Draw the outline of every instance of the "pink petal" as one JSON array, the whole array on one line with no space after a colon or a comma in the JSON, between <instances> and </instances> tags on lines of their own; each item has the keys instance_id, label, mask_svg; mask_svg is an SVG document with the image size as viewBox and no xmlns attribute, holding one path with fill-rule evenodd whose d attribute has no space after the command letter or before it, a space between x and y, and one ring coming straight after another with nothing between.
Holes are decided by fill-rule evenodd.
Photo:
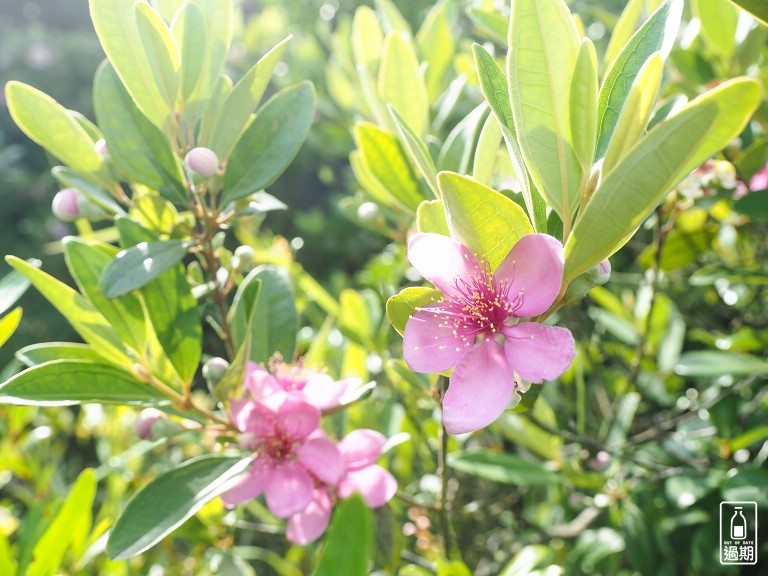
<instances>
[{"instance_id":1,"label":"pink petal","mask_svg":"<svg viewBox=\"0 0 768 576\"><path fill-rule=\"evenodd\" d=\"M421 233L411 237L408 244L408 257L411 263L424 278L431 282L445 294L456 294L455 279L460 278L468 278L480 271L480 265L471 251L455 239L437 234L427 233Z\"/></svg>"},{"instance_id":2,"label":"pink petal","mask_svg":"<svg viewBox=\"0 0 768 576\"><path fill-rule=\"evenodd\" d=\"M276 421L276 413L262 404L249 400L240 400L230 399L230 417L237 428L242 432L251 433L260 438L264 438L273 434Z\"/></svg>"},{"instance_id":3,"label":"pink petal","mask_svg":"<svg viewBox=\"0 0 768 576\"><path fill-rule=\"evenodd\" d=\"M298 545L305 545L315 540L321 536L327 528L331 514L332 508L332 504L327 492L323 487L315 489L313 498L309 505L301 512L293 515L289 518L286 534L287 539L291 542Z\"/></svg>"},{"instance_id":4,"label":"pink petal","mask_svg":"<svg viewBox=\"0 0 768 576\"><path fill-rule=\"evenodd\" d=\"M368 429L359 429L351 432L344 437L339 443L338 447L349 470L357 470L374 464L381 454L382 449L386 442L386 437L382 434L376 431Z\"/></svg>"},{"instance_id":5,"label":"pink petal","mask_svg":"<svg viewBox=\"0 0 768 576\"><path fill-rule=\"evenodd\" d=\"M320 424L321 415L318 408L310 404L300 397L291 394L286 396L278 411L277 418L277 425L284 434L295 440L302 440L311 434Z\"/></svg>"},{"instance_id":6,"label":"pink petal","mask_svg":"<svg viewBox=\"0 0 768 576\"><path fill-rule=\"evenodd\" d=\"M271 479L272 474L272 470L264 466L262 462L255 460L251 469L243 480L237 485L220 496L225 507L232 508L237 505L257 497L263 492Z\"/></svg>"},{"instance_id":7,"label":"pink petal","mask_svg":"<svg viewBox=\"0 0 768 576\"><path fill-rule=\"evenodd\" d=\"M245 384L252 397L256 400L262 400L273 394L282 390L282 388L278 382L264 367L249 361Z\"/></svg>"},{"instance_id":8,"label":"pink petal","mask_svg":"<svg viewBox=\"0 0 768 576\"><path fill-rule=\"evenodd\" d=\"M434 311L437 308L442 308L442 304L436 303L427 306L415 312L406 323L403 339L403 352L405 361L412 370L425 373L433 373L445 371L456 365L468 351L470 347L461 338L461 332L457 332L454 323Z\"/></svg>"},{"instance_id":9,"label":"pink petal","mask_svg":"<svg viewBox=\"0 0 768 576\"><path fill-rule=\"evenodd\" d=\"M502 414L510 399L514 388L514 373L501 347L492 338L488 337L480 343L474 346L456 367L450 378L449 386L443 401L443 422L446 429L450 434L459 434L475 431L489 425Z\"/></svg>"},{"instance_id":10,"label":"pink petal","mask_svg":"<svg viewBox=\"0 0 768 576\"><path fill-rule=\"evenodd\" d=\"M574 339L570 331L564 328L548 326L535 323L526 322L502 329L506 339L504 347L507 359L514 369L523 379L537 383L547 380L551 380L561 375L570 366L575 353L575 344Z\"/></svg>"},{"instance_id":11,"label":"pink petal","mask_svg":"<svg viewBox=\"0 0 768 576\"><path fill-rule=\"evenodd\" d=\"M306 384L302 391L308 401L320 409L326 409L338 405L339 400L359 379L352 378L336 381L326 374L318 374L311 377Z\"/></svg>"},{"instance_id":12,"label":"pink petal","mask_svg":"<svg viewBox=\"0 0 768 576\"><path fill-rule=\"evenodd\" d=\"M314 438L304 442L296 451L299 462L322 482L333 485L339 482L346 470L345 464L339 449L334 442L325 438Z\"/></svg>"},{"instance_id":13,"label":"pink petal","mask_svg":"<svg viewBox=\"0 0 768 576\"><path fill-rule=\"evenodd\" d=\"M336 489L340 498L346 498L355 492L359 492L369 507L374 508L384 505L397 493L397 482L391 473L380 466L375 465L349 472Z\"/></svg>"},{"instance_id":14,"label":"pink petal","mask_svg":"<svg viewBox=\"0 0 768 576\"><path fill-rule=\"evenodd\" d=\"M314 486L311 476L301 464L294 462L287 462L272 472L270 479L265 488L266 503L272 513L279 518L286 518L305 509L312 499Z\"/></svg>"},{"instance_id":15,"label":"pink petal","mask_svg":"<svg viewBox=\"0 0 768 576\"><path fill-rule=\"evenodd\" d=\"M506 283L510 300L517 303L515 317L530 317L543 313L551 306L560 290L562 283L564 260L563 245L553 237L543 234L531 234L525 236L518 241L496 271L494 277L497 281Z\"/></svg>"}]
</instances>

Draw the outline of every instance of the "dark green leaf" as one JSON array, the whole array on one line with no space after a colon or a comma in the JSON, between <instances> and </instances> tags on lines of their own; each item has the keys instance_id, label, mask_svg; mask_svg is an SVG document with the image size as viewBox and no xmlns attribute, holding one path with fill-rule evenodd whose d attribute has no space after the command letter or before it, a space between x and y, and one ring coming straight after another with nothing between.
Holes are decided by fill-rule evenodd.
<instances>
[{"instance_id":1,"label":"dark green leaf","mask_svg":"<svg viewBox=\"0 0 768 576\"><path fill-rule=\"evenodd\" d=\"M99 287L107 298L115 298L143 286L180 262L186 254L190 243L181 240L167 240L169 241L142 242L135 246L122 251L105 267L99 280Z\"/></svg>"},{"instance_id":2,"label":"dark green leaf","mask_svg":"<svg viewBox=\"0 0 768 576\"><path fill-rule=\"evenodd\" d=\"M764 24L768 26L768 4L766 4L765 0L730 0L735 4L740 7L749 12Z\"/></svg>"},{"instance_id":3,"label":"dark green leaf","mask_svg":"<svg viewBox=\"0 0 768 576\"><path fill-rule=\"evenodd\" d=\"M326 537L326 544L322 551L313 576L365 576L369 573L368 568L373 532L373 521L371 512L360 496L354 495L337 506L330 528Z\"/></svg>"},{"instance_id":4,"label":"dark green leaf","mask_svg":"<svg viewBox=\"0 0 768 576\"><path fill-rule=\"evenodd\" d=\"M559 482L559 476L537 464L512 454L494 452L487 450L470 452L461 451L448 454L448 465L458 471L501 483L521 486L553 484Z\"/></svg>"},{"instance_id":5,"label":"dark green leaf","mask_svg":"<svg viewBox=\"0 0 768 576\"><path fill-rule=\"evenodd\" d=\"M63 342L47 342L43 343L30 345L20 349L15 354L17 359L29 367L35 366L47 362L64 359L71 360L82 360L97 363L105 363L105 360L89 346L84 344Z\"/></svg>"},{"instance_id":6,"label":"dark green leaf","mask_svg":"<svg viewBox=\"0 0 768 576\"><path fill-rule=\"evenodd\" d=\"M768 222L768 189L749 193L735 202L733 206L734 210L748 217L753 220L760 222Z\"/></svg>"},{"instance_id":7,"label":"dark green leaf","mask_svg":"<svg viewBox=\"0 0 768 576\"><path fill-rule=\"evenodd\" d=\"M0 280L0 316L13 306L26 291L30 285L30 281L18 271L13 270ZM30 261L33 266L37 267L41 264L39 260Z\"/></svg>"}]
</instances>

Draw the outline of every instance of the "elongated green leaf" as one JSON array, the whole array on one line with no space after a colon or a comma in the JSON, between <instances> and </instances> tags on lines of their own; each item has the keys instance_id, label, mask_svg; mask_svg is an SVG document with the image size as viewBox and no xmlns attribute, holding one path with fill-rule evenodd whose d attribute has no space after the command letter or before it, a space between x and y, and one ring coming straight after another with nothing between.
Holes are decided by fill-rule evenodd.
<instances>
[{"instance_id":1,"label":"elongated green leaf","mask_svg":"<svg viewBox=\"0 0 768 576\"><path fill-rule=\"evenodd\" d=\"M733 55L736 45L737 29L739 12L728 0L694 0L693 7L694 15L700 20L700 33L709 47L724 57L729 58Z\"/></svg>"},{"instance_id":2,"label":"elongated green leaf","mask_svg":"<svg viewBox=\"0 0 768 576\"><path fill-rule=\"evenodd\" d=\"M180 239L154 242L143 242L133 247L122 251L105 267L99 280L99 287L107 298L115 298L143 286L181 261L187 253L189 243Z\"/></svg>"},{"instance_id":3,"label":"elongated green leaf","mask_svg":"<svg viewBox=\"0 0 768 576\"><path fill-rule=\"evenodd\" d=\"M163 132L154 126L135 105L112 67L106 61L99 68L96 74L94 84L94 105L97 118L105 136L110 153L110 157L114 164L131 178L158 191L169 200L183 205L187 204L187 194L179 159L173 151L170 140Z\"/></svg>"},{"instance_id":4,"label":"elongated green leaf","mask_svg":"<svg viewBox=\"0 0 768 576\"><path fill-rule=\"evenodd\" d=\"M29 280L18 271L13 270L0 280L0 314L4 313L13 306L26 291L30 284ZM32 266L37 267L41 264L39 260L28 261Z\"/></svg>"},{"instance_id":5,"label":"elongated green leaf","mask_svg":"<svg viewBox=\"0 0 768 576\"><path fill-rule=\"evenodd\" d=\"M472 170L472 177L481 184L490 185L494 170L498 153L502 142L502 133L498 123L493 115L489 115L486 120L480 133L474 156Z\"/></svg>"},{"instance_id":6,"label":"elongated green leaf","mask_svg":"<svg viewBox=\"0 0 768 576\"><path fill-rule=\"evenodd\" d=\"M571 86L570 115L572 138L575 153L583 169L583 174L588 177L593 163L597 136L598 76L597 58L594 46L589 39L584 39L580 47L575 67Z\"/></svg>"},{"instance_id":7,"label":"elongated green leaf","mask_svg":"<svg viewBox=\"0 0 768 576\"><path fill-rule=\"evenodd\" d=\"M234 3L229 1L193 0L187 0L197 7L206 23L205 52L205 60L195 92L192 100L206 100L222 72L231 43L233 33L234 15Z\"/></svg>"},{"instance_id":8,"label":"elongated green leaf","mask_svg":"<svg viewBox=\"0 0 768 576\"><path fill-rule=\"evenodd\" d=\"M481 103L458 123L449 134L440 150L437 159L437 166L440 171L447 170L464 174L468 173L471 168L471 160L481 131L488 113L486 103Z\"/></svg>"},{"instance_id":9,"label":"elongated green leaf","mask_svg":"<svg viewBox=\"0 0 768 576\"><path fill-rule=\"evenodd\" d=\"M12 553L8 539L4 534L0 533L0 573L10 576L18 576L18 565Z\"/></svg>"},{"instance_id":10,"label":"elongated green leaf","mask_svg":"<svg viewBox=\"0 0 768 576\"><path fill-rule=\"evenodd\" d=\"M648 59L640 71L628 95L617 121L613 135L606 150L603 165L603 175L609 174L619 161L643 135L655 103L661 81L663 62L660 54L656 53Z\"/></svg>"},{"instance_id":11,"label":"elongated green leaf","mask_svg":"<svg viewBox=\"0 0 768 576\"><path fill-rule=\"evenodd\" d=\"M668 55L676 36L682 14L683 4L682 0L666 0L633 36L613 62L605 77L600 91L598 110L598 139L596 158L601 159L604 155L627 97L636 77L647 60L654 52L661 52L663 59Z\"/></svg>"},{"instance_id":12,"label":"elongated green leaf","mask_svg":"<svg viewBox=\"0 0 768 576\"><path fill-rule=\"evenodd\" d=\"M390 105L388 108L406 149L435 196L439 197L440 193L437 184L436 176L437 172L433 159L424 141L409 127L404 118Z\"/></svg>"},{"instance_id":13,"label":"elongated green leaf","mask_svg":"<svg viewBox=\"0 0 768 576\"><path fill-rule=\"evenodd\" d=\"M455 452L448 455L448 466L464 473L501 483L521 486L538 485L545 485L558 483L560 477L539 465L512 454L494 452L487 450L481 450L472 452Z\"/></svg>"},{"instance_id":14,"label":"elongated green leaf","mask_svg":"<svg viewBox=\"0 0 768 576\"><path fill-rule=\"evenodd\" d=\"M62 406L92 403L138 405L156 405L170 402L166 397L147 384L139 381L126 371L109 365L81 360L54 360L27 369L13 377L0 386L0 403L17 405Z\"/></svg>"},{"instance_id":15,"label":"elongated green leaf","mask_svg":"<svg viewBox=\"0 0 768 576\"><path fill-rule=\"evenodd\" d=\"M408 23L392 0L374 0L375 7L381 18L386 33L394 31L404 34L407 38L411 36L411 29Z\"/></svg>"},{"instance_id":16,"label":"elongated green leaf","mask_svg":"<svg viewBox=\"0 0 768 576\"><path fill-rule=\"evenodd\" d=\"M48 342L26 346L17 351L15 355L18 360L30 367L55 360L81 360L96 363L106 363L105 359L95 352L93 348L85 344L58 342Z\"/></svg>"},{"instance_id":17,"label":"elongated green leaf","mask_svg":"<svg viewBox=\"0 0 768 576\"><path fill-rule=\"evenodd\" d=\"M730 0L731 2L749 12L764 24L768 26L768 5L762 0Z\"/></svg>"},{"instance_id":18,"label":"elongated green leaf","mask_svg":"<svg viewBox=\"0 0 768 576\"><path fill-rule=\"evenodd\" d=\"M532 227L522 208L510 199L492 189L482 185L467 177L448 172L441 172L438 176L438 181L442 194L451 235L473 251L480 257L488 261L492 270L496 269L519 239L523 236L532 232Z\"/></svg>"},{"instance_id":19,"label":"elongated green leaf","mask_svg":"<svg viewBox=\"0 0 768 576\"><path fill-rule=\"evenodd\" d=\"M207 455L186 462L177 468L158 477L139 491L128 503L112 529L107 544L107 552L113 560L123 560L140 554L157 543L201 509L206 503L222 494L231 487L250 463L250 459Z\"/></svg>"},{"instance_id":20,"label":"elongated green leaf","mask_svg":"<svg viewBox=\"0 0 768 576\"><path fill-rule=\"evenodd\" d=\"M579 49L579 36L573 20L563 0L517 0L513 3L510 27L508 69L509 92L512 97L512 108L521 150L532 179L541 194L564 221L569 221L577 208L582 175L582 169L572 147L570 121L570 84Z\"/></svg>"},{"instance_id":21,"label":"elongated green leaf","mask_svg":"<svg viewBox=\"0 0 768 576\"><path fill-rule=\"evenodd\" d=\"M542 545L529 545L524 548L512 558L506 566L500 576L529 576L533 574L532 570L541 564L551 555L551 551L549 547ZM540 573L545 575L549 571L545 571ZM561 571L553 569L553 573Z\"/></svg>"},{"instance_id":22,"label":"elongated green leaf","mask_svg":"<svg viewBox=\"0 0 768 576\"><path fill-rule=\"evenodd\" d=\"M56 101L42 92L32 87L16 81L11 81L6 84L5 93L9 111L13 119L27 136L48 151L62 162L82 173L96 175L105 170L104 160L94 147L95 142L81 126L73 116Z\"/></svg>"},{"instance_id":23,"label":"elongated green leaf","mask_svg":"<svg viewBox=\"0 0 768 576\"><path fill-rule=\"evenodd\" d=\"M506 45L508 38L508 34L509 24L507 19L497 12L485 10L473 6L466 9L468 16L479 28L499 44Z\"/></svg>"},{"instance_id":24,"label":"elongated green leaf","mask_svg":"<svg viewBox=\"0 0 768 576\"><path fill-rule=\"evenodd\" d=\"M442 295L441 291L436 289L423 287L410 287L404 289L398 294L391 297L386 304L386 310L388 318L397 332L403 335L406 323L411 316L416 312L418 308L426 306L442 299Z\"/></svg>"},{"instance_id":25,"label":"elongated green leaf","mask_svg":"<svg viewBox=\"0 0 768 576\"><path fill-rule=\"evenodd\" d=\"M311 83L304 82L298 85L280 92L271 98L260 111L256 118L246 129L237 142L228 161L225 177L225 186L222 202L230 202L252 194L270 185L280 176L297 154L307 136L313 120L315 100L314 90Z\"/></svg>"},{"instance_id":26,"label":"elongated green leaf","mask_svg":"<svg viewBox=\"0 0 768 576\"><path fill-rule=\"evenodd\" d=\"M261 279L255 276L248 276L240 285L234 299L233 304L229 311L228 320L232 329L232 333L237 335L240 341L233 336L233 343L237 350L235 357L224 375L214 389L215 396L222 400L233 397L238 397L244 382L250 356L253 330L253 319L261 289Z\"/></svg>"},{"instance_id":27,"label":"elongated green leaf","mask_svg":"<svg viewBox=\"0 0 768 576\"><path fill-rule=\"evenodd\" d=\"M207 33L206 23L203 15L199 8L192 3L184 2L181 8L176 14L172 21L171 32L180 50L179 85L179 96L182 101L186 102L192 95L197 85L201 75L206 57Z\"/></svg>"},{"instance_id":28,"label":"elongated green leaf","mask_svg":"<svg viewBox=\"0 0 768 576\"><path fill-rule=\"evenodd\" d=\"M373 514L359 495L354 495L337 506L337 507L326 538L326 543L321 553L313 576L364 576L369 573L368 564L371 551L373 536Z\"/></svg>"},{"instance_id":29,"label":"elongated green leaf","mask_svg":"<svg viewBox=\"0 0 768 576\"><path fill-rule=\"evenodd\" d=\"M356 143L366 167L375 180L385 188L390 196L395 197L399 203L414 212L424 198L399 143L394 135L372 124L360 123L355 126L354 132Z\"/></svg>"},{"instance_id":30,"label":"elongated green leaf","mask_svg":"<svg viewBox=\"0 0 768 576\"><path fill-rule=\"evenodd\" d=\"M565 278L571 279L599 263L620 248L671 188L692 170L725 146L740 133L759 103L760 91L756 83L748 79L735 79L721 85L693 101L679 113L658 125L634 146L600 185L583 211L566 245Z\"/></svg>"},{"instance_id":31,"label":"elongated green leaf","mask_svg":"<svg viewBox=\"0 0 768 576\"><path fill-rule=\"evenodd\" d=\"M201 116L200 120L199 137L200 143L208 143L222 110L223 103L233 87L232 79L226 75L221 75L211 92L210 97L201 112L197 109L193 110L186 115L188 123L194 123L196 116L199 112Z\"/></svg>"},{"instance_id":32,"label":"elongated green leaf","mask_svg":"<svg viewBox=\"0 0 768 576\"><path fill-rule=\"evenodd\" d=\"M22 317L22 308L18 307L0 319L0 348L4 345L17 329Z\"/></svg>"},{"instance_id":33,"label":"elongated green leaf","mask_svg":"<svg viewBox=\"0 0 768 576\"><path fill-rule=\"evenodd\" d=\"M94 184L82 177L75 171L63 166L56 166L50 172L63 188L68 187L73 187L79 190L92 201L107 211L118 214L124 213L123 209L117 201L111 196L109 192L100 186Z\"/></svg>"},{"instance_id":34,"label":"elongated green leaf","mask_svg":"<svg viewBox=\"0 0 768 576\"><path fill-rule=\"evenodd\" d=\"M676 373L682 376L697 377L715 377L725 375L738 376L764 374L768 373L768 361L758 357L717 351L697 351L683 353L674 369Z\"/></svg>"},{"instance_id":35,"label":"elongated green leaf","mask_svg":"<svg viewBox=\"0 0 768 576\"><path fill-rule=\"evenodd\" d=\"M106 320L87 299L73 289L24 261L12 256L6 256L6 261L27 278L56 309L61 313L84 340L93 346L98 353L115 364L129 367L133 364L126 354L121 338Z\"/></svg>"},{"instance_id":36,"label":"elongated green leaf","mask_svg":"<svg viewBox=\"0 0 768 576\"><path fill-rule=\"evenodd\" d=\"M450 230L447 223L443 200L435 200L433 201L425 201L421 203L417 211L417 228L419 232L426 233L435 233L450 236Z\"/></svg>"},{"instance_id":37,"label":"elongated green leaf","mask_svg":"<svg viewBox=\"0 0 768 576\"><path fill-rule=\"evenodd\" d=\"M255 110L268 84L274 69L280 59L292 36L288 36L260 59L233 88L228 94L222 105L222 113L219 117L215 128L211 137L210 148L214 150L220 158L226 158L232 149L247 123L248 119Z\"/></svg>"},{"instance_id":38,"label":"elongated green leaf","mask_svg":"<svg viewBox=\"0 0 768 576\"><path fill-rule=\"evenodd\" d=\"M613 30L603 60L604 68L607 69L628 42L637 29L646 0L629 0L626 5Z\"/></svg>"},{"instance_id":39,"label":"elongated green leaf","mask_svg":"<svg viewBox=\"0 0 768 576\"><path fill-rule=\"evenodd\" d=\"M381 61L378 79L378 93L383 103L391 105L403 118L416 134L421 135L425 133L429 119L429 100L426 86L424 80L419 72L419 63L413 47L410 41L400 33L389 33L385 39L383 56Z\"/></svg>"},{"instance_id":40,"label":"elongated green leaf","mask_svg":"<svg viewBox=\"0 0 768 576\"><path fill-rule=\"evenodd\" d=\"M180 60L179 51L174 39L162 18L150 5L142 2L136 2L134 6L134 16L137 29L141 39L141 43L145 50L148 62L156 84L169 112L174 109L179 87L179 76Z\"/></svg>"},{"instance_id":41,"label":"elongated green leaf","mask_svg":"<svg viewBox=\"0 0 768 576\"><path fill-rule=\"evenodd\" d=\"M432 7L427 14L416 36L417 45L420 54L427 63L425 78L426 87L430 102L434 102L442 92L445 84L444 79L453 59L455 50L455 42L449 21L449 12L450 8L448 0L443 0Z\"/></svg>"},{"instance_id":42,"label":"elongated green leaf","mask_svg":"<svg viewBox=\"0 0 768 576\"><path fill-rule=\"evenodd\" d=\"M169 108L163 98L155 78L134 17L134 3L129 1L105 0L89 0L91 18L104 51L135 105L153 125L162 130L169 129ZM100 118L99 125L103 127Z\"/></svg>"},{"instance_id":43,"label":"elongated green leaf","mask_svg":"<svg viewBox=\"0 0 768 576\"><path fill-rule=\"evenodd\" d=\"M355 11L353 19L351 42L355 64L366 68L370 74L375 74L382 52L384 40L384 35L375 12L369 6L361 5Z\"/></svg>"}]
</instances>

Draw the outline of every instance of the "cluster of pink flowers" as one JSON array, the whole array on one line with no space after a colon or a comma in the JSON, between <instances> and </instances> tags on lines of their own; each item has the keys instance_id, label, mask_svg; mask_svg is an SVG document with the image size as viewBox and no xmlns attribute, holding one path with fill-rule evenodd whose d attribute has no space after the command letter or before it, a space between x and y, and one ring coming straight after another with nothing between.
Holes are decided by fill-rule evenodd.
<instances>
[{"instance_id":1,"label":"cluster of pink flowers","mask_svg":"<svg viewBox=\"0 0 768 576\"><path fill-rule=\"evenodd\" d=\"M287 539L301 546L313 541L322 535L328 525L334 500L347 498L357 491L371 509L382 506L393 497L397 489L396 479L376 462L387 439L380 432L364 429L352 431L338 442L331 441L321 427L322 410L334 407L346 392L356 385L355 380L335 381L326 374L308 370L301 366L274 362L270 366L271 371L252 363L249 367L245 382L249 398L230 400L230 415L240 434L240 446L255 453L254 463L243 480L221 497L225 505L232 507L264 494L267 506L276 517L288 519Z\"/></svg>"}]
</instances>

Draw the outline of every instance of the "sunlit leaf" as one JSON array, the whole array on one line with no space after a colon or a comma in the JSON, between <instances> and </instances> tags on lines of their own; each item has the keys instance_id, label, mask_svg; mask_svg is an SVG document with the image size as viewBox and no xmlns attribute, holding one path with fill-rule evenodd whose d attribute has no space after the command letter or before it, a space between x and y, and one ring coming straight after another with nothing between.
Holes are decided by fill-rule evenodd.
<instances>
[{"instance_id":1,"label":"sunlit leaf","mask_svg":"<svg viewBox=\"0 0 768 576\"><path fill-rule=\"evenodd\" d=\"M365 576L368 572L368 566L373 536L373 520L371 511L359 495L355 495L337 505L331 524L325 539L325 545L322 550L313 576Z\"/></svg>"},{"instance_id":2,"label":"sunlit leaf","mask_svg":"<svg viewBox=\"0 0 768 576\"><path fill-rule=\"evenodd\" d=\"M389 33L385 40L384 49L378 77L378 92L384 104L389 104L400 114L417 135L424 135L429 119L429 102L427 88L419 71L419 63L411 42L400 33Z\"/></svg>"},{"instance_id":3,"label":"sunlit leaf","mask_svg":"<svg viewBox=\"0 0 768 576\"><path fill-rule=\"evenodd\" d=\"M166 240L168 241L144 242L120 252L116 256L104 269L99 280L99 287L107 298L115 298L143 286L181 261L187 253L189 242L181 240Z\"/></svg>"},{"instance_id":4,"label":"sunlit leaf","mask_svg":"<svg viewBox=\"0 0 768 576\"><path fill-rule=\"evenodd\" d=\"M512 454L482 450L477 451L461 451L450 453L448 457L448 466L460 472L500 483L522 486L557 484L560 480L559 476L540 465Z\"/></svg>"},{"instance_id":5,"label":"sunlit leaf","mask_svg":"<svg viewBox=\"0 0 768 576\"><path fill-rule=\"evenodd\" d=\"M157 86L169 110L173 111L179 87L179 72L180 62L179 51L174 39L162 18L149 4L137 1L134 5L134 16L141 43L146 52L148 62Z\"/></svg>"},{"instance_id":6,"label":"sunlit leaf","mask_svg":"<svg viewBox=\"0 0 768 576\"><path fill-rule=\"evenodd\" d=\"M410 287L404 289L398 294L391 297L386 304L386 309L387 315L391 323L398 333L403 334L408 319L421 307L426 306L442 299L442 292L436 289L423 287Z\"/></svg>"}]
</instances>

